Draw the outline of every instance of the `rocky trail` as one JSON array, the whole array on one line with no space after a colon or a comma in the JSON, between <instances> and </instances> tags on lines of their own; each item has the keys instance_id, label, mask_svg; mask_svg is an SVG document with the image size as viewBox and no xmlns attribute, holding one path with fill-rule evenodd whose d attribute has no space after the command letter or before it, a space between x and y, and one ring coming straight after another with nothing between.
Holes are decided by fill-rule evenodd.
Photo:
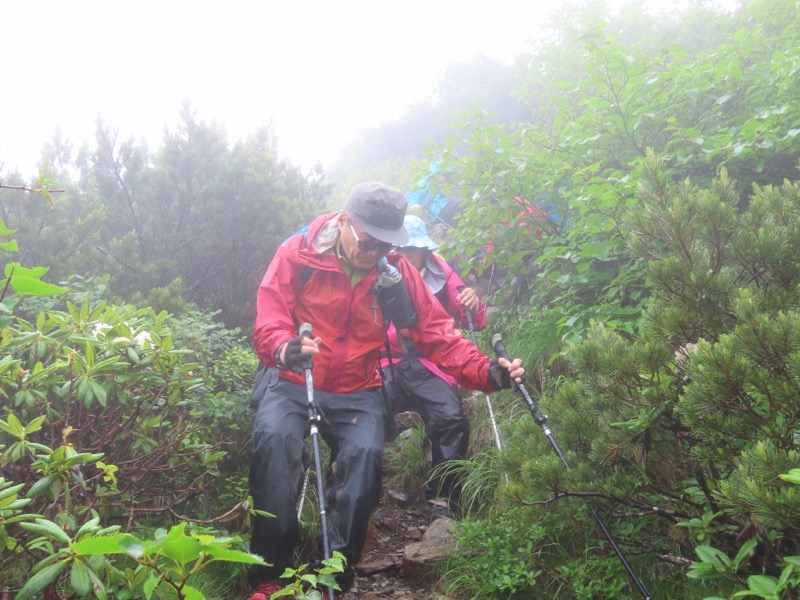
<instances>
[{"instance_id":1,"label":"rocky trail","mask_svg":"<svg viewBox=\"0 0 800 600\"><path fill-rule=\"evenodd\" d=\"M447 518L441 518L431 522L431 511L426 501L407 502L401 494L399 500L389 492L384 492L384 497L373 515L363 557L356 567L357 578L346 599L379 600L385 599L400 600L449 600L444 596L430 590L434 581L431 575L431 562L452 552L455 546L455 541L450 532L453 521Z\"/></svg>"},{"instance_id":2,"label":"rocky trail","mask_svg":"<svg viewBox=\"0 0 800 600\"><path fill-rule=\"evenodd\" d=\"M402 489L398 489L389 461L384 463L384 488L382 500L373 514L361 561L355 567L357 575L354 586L346 596L346 600L454 600L436 590L437 577L433 570L433 563L455 552L456 542L451 532L454 521L448 518L432 519L432 507L425 499L421 480ZM399 433L398 439L408 437L421 422L419 415L412 412L395 415ZM488 447L493 443L490 428L473 428L471 443L477 447ZM470 401L464 401L465 412L470 417L482 408L482 396L474 392ZM430 447L426 440L424 444L426 462L430 468Z\"/></svg>"},{"instance_id":3,"label":"rocky trail","mask_svg":"<svg viewBox=\"0 0 800 600\"><path fill-rule=\"evenodd\" d=\"M451 600L435 591L436 577L432 570L434 562L455 552L455 540L451 533L453 520L446 518L433 519L433 507L425 499L421 481L400 483L393 475L391 460L384 463L384 486L382 498L371 519L362 558L355 568L357 577L353 586L346 596L347 600ZM422 419L415 413L402 413L397 415L398 439L409 437ZM425 443L426 462L430 465L430 445Z\"/></svg>"},{"instance_id":4,"label":"rocky trail","mask_svg":"<svg viewBox=\"0 0 800 600\"><path fill-rule=\"evenodd\" d=\"M353 586L346 595L346 600L456 600L437 591L437 576L433 564L455 552L456 541L451 531L455 522L449 518L433 518L433 507L424 497L424 480L396 478L390 461L384 461L384 486L381 500L372 515L361 560L355 567L356 577ZM396 416L399 434L397 439L412 437L414 429L422 423L418 413L401 413ZM490 433L473 431L473 438L483 444L491 444ZM430 446L426 439L423 444L428 470L430 466ZM465 403L467 415L475 411L474 403ZM401 454L400 461L406 460Z\"/></svg>"}]
</instances>

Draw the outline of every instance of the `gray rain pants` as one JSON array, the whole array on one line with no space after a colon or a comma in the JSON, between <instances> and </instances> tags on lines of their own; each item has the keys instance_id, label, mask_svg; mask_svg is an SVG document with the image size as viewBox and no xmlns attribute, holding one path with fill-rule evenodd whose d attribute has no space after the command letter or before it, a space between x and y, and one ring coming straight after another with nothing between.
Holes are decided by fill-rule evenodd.
<instances>
[{"instance_id":1,"label":"gray rain pants","mask_svg":"<svg viewBox=\"0 0 800 600\"><path fill-rule=\"evenodd\" d=\"M278 518L255 517L250 551L263 557L270 567L253 566L248 576L251 584L278 579L286 567L292 567L293 553L300 540L300 530L296 512L306 467L312 463L303 441L309 434L308 401L305 387L280 379L277 369L268 369L256 387L254 405L258 403L253 426L253 450L249 479L254 508L271 513ZM322 417L319 427L320 436L330 448L331 456L324 483L330 551L339 551L346 557L348 568L352 569L361 557L370 517L380 498L384 439L384 405L377 389L365 389L346 394L333 394L314 390L314 401Z\"/></svg>"},{"instance_id":2,"label":"gray rain pants","mask_svg":"<svg viewBox=\"0 0 800 600\"><path fill-rule=\"evenodd\" d=\"M444 475L436 468L448 461L465 458L468 450L470 429L469 421L465 415L457 386L449 384L430 371L416 357L409 357L383 368L384 383L392 402L393 412L415 411L422 417L428 437L431 443L433 477L429 478L426 490L427 499L439 497L447 498L451 503L457 503L460 495L460 485L457 477L452 472Z\"/></svg>"}]
</instances>

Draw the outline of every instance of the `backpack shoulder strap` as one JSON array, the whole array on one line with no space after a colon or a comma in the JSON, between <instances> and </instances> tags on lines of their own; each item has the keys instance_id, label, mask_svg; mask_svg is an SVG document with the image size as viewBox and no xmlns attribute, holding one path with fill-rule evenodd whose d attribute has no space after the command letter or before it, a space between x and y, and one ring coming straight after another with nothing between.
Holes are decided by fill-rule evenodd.
<instances>
[{"instance_id":1,"label":"backpack shoulder strap","mask_svg":"<svg viewBox=\"0 0 800 600\"><path fill-rule=\"evenodd\" d=\"M303 265L299 275L300 283L300 290L302 290L308 282L312 275L315 269L309 265ZM302 235L302 248L306 248L309 246L308 241L308 224L292 234L284 240L284 242L296 236Z\"/></svg>"}]
</instances>

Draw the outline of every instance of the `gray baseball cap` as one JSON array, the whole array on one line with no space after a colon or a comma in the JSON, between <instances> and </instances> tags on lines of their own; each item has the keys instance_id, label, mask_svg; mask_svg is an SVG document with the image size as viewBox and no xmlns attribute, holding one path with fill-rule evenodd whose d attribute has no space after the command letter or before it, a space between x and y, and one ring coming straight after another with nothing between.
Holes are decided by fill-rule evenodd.
<instances>
[{"instance_id":1,"label":"gray baseball cap","mask_svg":"<svg viewBox=\"0 0 800 600\"><path fill-rule=\"evenodd\" d=\"M403 193L398 190L380 182L365 182L356 185L352 190L344 206L344 211L350 218L361 226L370 236L380 241L399 246L406 244L409 240L409 236L404 226L404 219L407 206L407 201Z\"/></svg>"}]
</instances>

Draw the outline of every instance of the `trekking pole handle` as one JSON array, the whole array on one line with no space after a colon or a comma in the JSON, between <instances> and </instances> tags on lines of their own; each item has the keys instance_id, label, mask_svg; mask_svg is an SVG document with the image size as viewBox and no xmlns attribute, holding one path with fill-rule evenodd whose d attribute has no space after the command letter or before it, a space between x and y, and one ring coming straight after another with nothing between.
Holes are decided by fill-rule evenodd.
<instances>
[{"instance_id":1,"label":"trekking pole handle","mask_svg":"<svg viewBox=\"0 0 800 600\"><path fill-rule=\"evenodd\" d=\"M509 356L502 342L502 337L500 333L496 333L491 340L491 346L497 358L503 358L510 362L512 360ZM517 385L520 391L527 400L528 397L528 391L521 385L525 381L524 377L520 377Z\"/></svg>"},{"instance_id":2,"label":"trekking pole handle","mask_svg":"<svg viewBox=\"0 0 800 600\"><path fill-rule=\"evenodd\" d=\"M472 316L472 310L465 306L464 308L464 312L468 326L473 338L473 343L475 343L474 326ZM467 288L463 285L462 285L455 287L459 293L463 292Z\"/></svg>"},{"instance_id":3,"label":"trekking pole handle","mask_svg":"<svg viewBox=\"0 0 800 600\"><path fill-rule=\"evenodd\" d=\"M502 337L500 333L496 333L491 340L491 345L493 350L495 354L498 358L503 358L510 361L509 356L502 342Z\"/></svg>"},{"instance_id":4,"label":"trekking pole handle","mask_svg":"<svg viewBox=\"0 0 800 600\"><path fill-rule=\"evenodd\" d=\"M312 339L312 325L306 322L301 324L299 328L298 333L301 338L305 338ZM302 365L304 370L309 371L312 369L313 365L311 358L309 354L309 358L305 359Z\"/></svg>"}]
</instances>

